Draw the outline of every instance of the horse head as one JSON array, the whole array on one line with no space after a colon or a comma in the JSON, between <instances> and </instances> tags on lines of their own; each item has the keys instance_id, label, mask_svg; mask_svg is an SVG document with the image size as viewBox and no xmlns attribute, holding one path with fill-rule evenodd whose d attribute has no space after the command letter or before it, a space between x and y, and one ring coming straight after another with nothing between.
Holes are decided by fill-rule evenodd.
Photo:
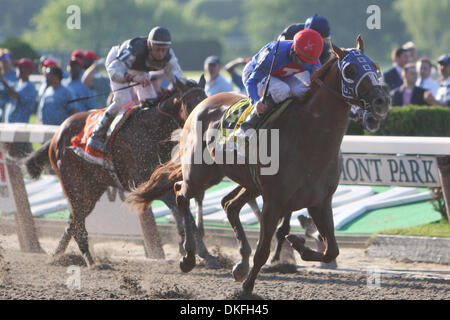
<instances>
[{"instance_id":1,"label":"horse head","mask_svg":"<svg viewBox=\"0 0 450 320\"><path fill-rule=\"evenodd\" d=\"M203 87L193 80L188 80L184 83L177 79L172 88L165 97L162 98L159 104L158 109L160 113L173 117L177 121L180 126L182 126L192 111L201 101L207 97Z\"/></svg>"},{"instance_id":2,"label":"horse head","mask_svg":"<svg viewBox=\"0 0 450 320\"><path fill-rule=\"evenodd\" d=\"M338 67L340 72L341 82L341 95L349 102L358 105L372 113L375 118L380 119L384 118L388 113L390 102L389 94L384 89L380 83L377 71L379 69L378 64L364 54L364 44L361 35L357 36L355 49L345 49L337 47L332 43L333 51L338 59Z\"/></svg>"}]
</instances>

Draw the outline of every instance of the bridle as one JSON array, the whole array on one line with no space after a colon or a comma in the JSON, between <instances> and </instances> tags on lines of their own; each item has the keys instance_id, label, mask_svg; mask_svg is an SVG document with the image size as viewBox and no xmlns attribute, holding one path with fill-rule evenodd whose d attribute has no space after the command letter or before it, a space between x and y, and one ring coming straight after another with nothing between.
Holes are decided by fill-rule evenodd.
<instances>
[{"instance_id":1,"label":"bridle","mask_svg":"<svg viewBox=\"0 0 450 320\"><path fill-rule=\"evenodd\" d=\"M379 85L376 79L377 75L376 71L373 65L373 62L360 51L355 49L350 49L345 57L337 60L341 78L341 93L325 84L321 79L317 78L313 80L318 86L325 89L341 100L351 105L356 105L366 110L371 105L364 98L359 96L358 91L359 85L365 77L369 77L374 85ZM350 65L350 63L356 64L358 67L358 73L354 79L349 79L345 77L344 70L346 66Z\"/></svg>"}]
</instances>

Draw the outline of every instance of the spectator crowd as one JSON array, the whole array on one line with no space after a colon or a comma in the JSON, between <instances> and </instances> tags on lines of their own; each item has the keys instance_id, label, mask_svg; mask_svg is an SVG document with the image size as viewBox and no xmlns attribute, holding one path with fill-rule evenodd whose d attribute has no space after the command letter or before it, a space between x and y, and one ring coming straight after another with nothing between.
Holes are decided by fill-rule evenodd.
<instances>
[{"instance_id":1,"label":"spectator crowd","mask_svg":"<svg viewBox=\"0 0 450 320\"><path fill-rule=\"evenodd\" d=\"M0 48L0 122L10 123L17 122L28 123L32 114L37 113L38 124L59 125L73 113L107 107L112 98L109 78L101 74L105 62L93 51L74 50L67 62L63 65L53 58L44 56L36 64L28 58L14 57L8 49ZM427 57L420 57L413 42L409 42L392 51L392 66L382 74L382 79L391 96L393 107L407 105L435 105L450 106L450 54L444 54L435 61ZM203 70L206 81L205 92L209 96L222 92L234 91L247 94L240 72L251 58L237 58L229 62L224 66L227 76L223 76L222 65L219 56L209 56L204 61ZM157 94L170 85L162 72L150 72L150 80ZM36 84L30 80L31 73L41 73L43 80ZM279 39L284 40L286 32Z\"/></svg>"}]
</instances>

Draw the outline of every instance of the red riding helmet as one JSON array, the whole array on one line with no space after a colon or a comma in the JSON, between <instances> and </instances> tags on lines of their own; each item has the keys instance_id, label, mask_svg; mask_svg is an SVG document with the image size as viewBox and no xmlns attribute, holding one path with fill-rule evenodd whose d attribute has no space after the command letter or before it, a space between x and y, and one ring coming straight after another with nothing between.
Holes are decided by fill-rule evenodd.
<instances>
[{"instance_id":1,"label":"red riding helmet","mask_svg":"<svg viewBox=\"0 0 450 320\"><path fill-rule=\"evenodd\" d=\"M293 48L299 58L304 62L312 64L317 63L322 52L323 48L323 40L320 34L316 31L312 29L304 29L295 34L293 41Z\"/></svg>"}]
</instances>

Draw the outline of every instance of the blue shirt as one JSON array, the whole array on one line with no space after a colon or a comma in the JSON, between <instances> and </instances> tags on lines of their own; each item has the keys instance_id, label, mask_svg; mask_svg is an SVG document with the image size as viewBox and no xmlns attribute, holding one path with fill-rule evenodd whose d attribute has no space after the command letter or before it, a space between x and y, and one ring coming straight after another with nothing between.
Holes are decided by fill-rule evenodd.
<instances>
[{"instance_id":1,"label":"blue shirt","mask_svg":"<svg viewBox=\"0 0 450 320\"><path fill-rule=\"evenodd\" d=\"M250 62L254 67L253 71L246 81L245 85L247 92L253 104L260 99L259 98L257 84L268 76L272 63L277 42L275 41L267 44L254 56ZM274 64L272 74L274 76L281 79L290 77L302 72L307 71L311 74L321 66L320 61L314 64L308 64L306 63L301 66L295 64L291 57L291 48L294 41L280 41L277 55Z\"/></svg>"},{"instance_id":2,"label":"blue shirt","mask_svg":"<svg viewBox=\"0 0 450 320\"><path fill-rule=\"evenodd\" d=\"M38 113L39 119L43 124L54 125L60 125L64 120L70 116L72 111L78 112L83 111L77 103L73 103L67 104L68 100L74 99L74 94L66 87L61 85L56 88L49 86L42 97L39 105L39 109Z\"/></svg>"},{"instance_id":3,"label":"blue shirt","mask_svg":"<svg viewBox=\"0 0 450 320\"><path fill-rule=\"evenodd\" d=\"M233 91L233 89L232 84L227 81L223 76L219 74L216 79L205 84L205 92L207 96L209 96L222 92L229 92Z\"/></svg>"},{"instance_id":4,"label":"blue shirt","mask_svg":"<svg viewBox=\"0 0 450 320\"><path fill-rule=\"evenodd\" d=\"M75 99L85 97L91 96L92 94L91 90L90 90L82 83L81 79L73 80L68 79L64 79L62 82L67 88L71 90L73 94ZM92 97L91 99L83 100L76 102L79 106L80 110L85 111L92 109L94 106L95 101Z\"/></svg>"},{"instance_id":5,"label":"blue shirt","mask_svg":"<svg viewBox=\"0 0 450 320\"><path fill-rule=\"evenodd\" d=\"M91 96L98 95L100 95L88 100L93 100L93 108L97 109L101 109L107 107L107 100L109 92L111 91L110 86L110 82L108 78L100 75L96 74L93 80L93 88L89 89L90 93Z\"/></svg>"},{"instance_id":6,"label":"blue shirt","mask_svg":"<svg viewBox=\"0 0 450 320\"><path fill-rule=\"evenodd\" d=\"M30 115L31 115L34 109L34 105L37 94L37 91L33 83L29 81L24 82L21 80L18 81L13 89L16 91L19 96L17 99L10 97L5 107L5 122L10 123L18 122L27 123L29 122Z\"/></svg>"},{"instance_id":7,"label":"blue shirt","mask_svg":"<svg viewBox=\"0 0 450 320\"><path fill-rule=\"evenodd\" d=\"M3 119L5 106L9 99L9 97L3 84L3 83L0 82L0 122ZM8 73L3 75L4 80L6 81L9 87L14 88L16 84L18 81L15 70L12 70Z\"/></svg>"}]
</instances>

